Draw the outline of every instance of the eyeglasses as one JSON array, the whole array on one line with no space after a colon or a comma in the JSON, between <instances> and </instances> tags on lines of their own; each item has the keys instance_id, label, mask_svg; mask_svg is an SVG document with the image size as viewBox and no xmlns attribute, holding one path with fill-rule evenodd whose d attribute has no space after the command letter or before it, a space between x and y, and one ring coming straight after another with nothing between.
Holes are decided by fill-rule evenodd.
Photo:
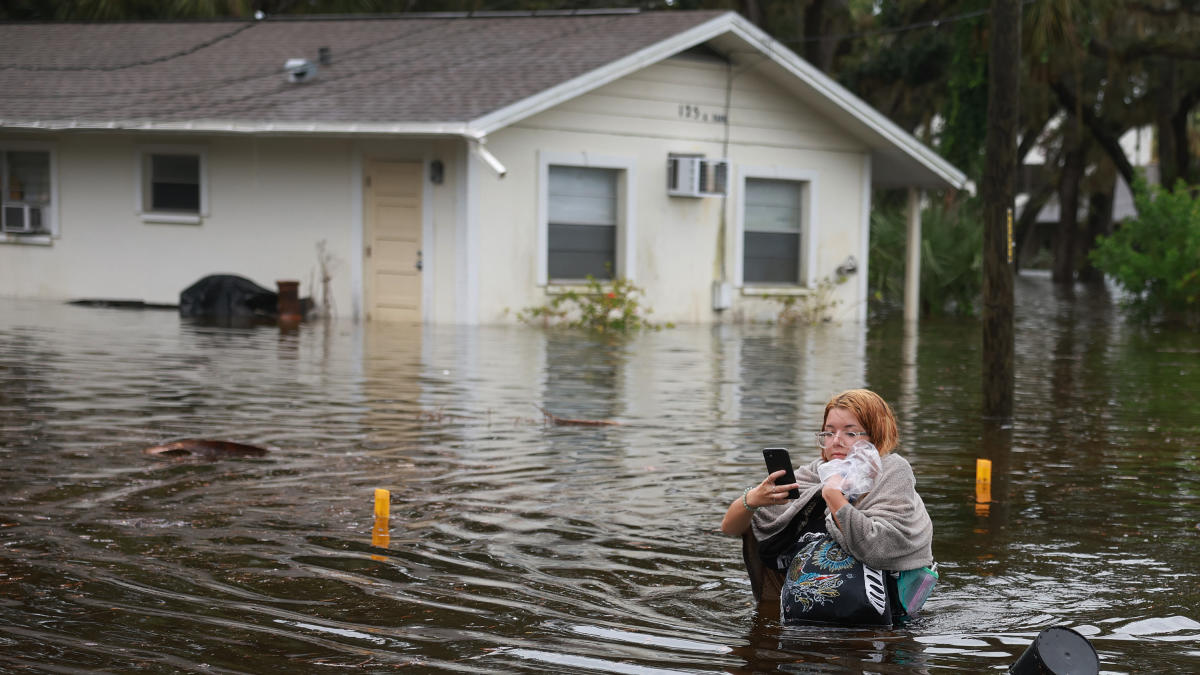
<instances>
[{"instance_id":1,"label":"eyeglasses","mask_svg":"<svg viewBox=\"0 0 1200 675\"><path fill-rule=\"evenodd\" d=\"M843 431L839 432L822 431L814 433L819 447L824 448L840 433L850 442L852 443L861 438L865 439L869 439L869 433L865 431Z\"/></svg>"}]
</instances>

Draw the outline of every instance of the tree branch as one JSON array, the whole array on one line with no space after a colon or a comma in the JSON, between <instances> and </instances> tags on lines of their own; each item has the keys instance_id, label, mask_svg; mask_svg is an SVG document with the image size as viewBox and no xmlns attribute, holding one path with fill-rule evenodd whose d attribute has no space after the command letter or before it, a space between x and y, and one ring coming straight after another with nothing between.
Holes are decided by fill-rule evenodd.
<instances>
[{"instance_id":1,"label":"tree branch","mask_svg":"<svg viewBox=\"0 0 1200 675\"><path fill-rule=\"evenodd\" d=\"M1079 109L1085 124L1098 143L1111 158L1118 171L1128 184L1132 185L1134 178L1134 170L1119 142L1119 135L1106 127L1103 120L1099 119L1090 106L1085 105L1077 106L1078 100L1074 93L1061 81L1055 80L1050 85L1063 107L1069 111Z\"/></svg>"}]
</instances>

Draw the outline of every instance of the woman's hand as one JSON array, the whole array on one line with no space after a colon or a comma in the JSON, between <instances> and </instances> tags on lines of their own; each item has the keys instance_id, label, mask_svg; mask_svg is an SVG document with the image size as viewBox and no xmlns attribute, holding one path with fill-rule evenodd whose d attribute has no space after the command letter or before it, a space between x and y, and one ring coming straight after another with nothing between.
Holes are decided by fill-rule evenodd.
<instances>
[{"instance_id":1,"label":"woman's hand","mask_svg":"<svg viewBox=\"0 0 1200 675\"><path fill-rule=\"evenodd\" d=\"M750 490L746 496L748 505L756 508L764 506L783 504L787 502L787 493L793 489L798 489L799 485L796 483L784 485L776 485L775 481L782 477L787 471L780 470L772 473L757 486Z\"/></svg>"},{"instance_id":2,"label":"woman's hand","mask_svg":"<svg viewBox=\"0 0 1200 675\"><path fill-rule=\"evenodd\" d=\"M840 530L841 526L835 514L849 502L841 490L845 478L838 473L829 477L822 486L821 492L822 496L826 503L829 513L833 515L833 521Z\"/></svg>"},{"instance_id":3,"label":"woman's hand","mask_svg":"<svg viewBox=\"0 0 1200 675\"><path fill-rule=\"evenodd\" d=\"M720 528L723 533L733 536L740 536L750 528L753 510L765 506L783 504L787 502L787 491L800 488L798 484L776 485L775 481L785 474L786 470L780 470L772 473L759 484L738 495L729 506Z\"/></svg>"}]
</instances>

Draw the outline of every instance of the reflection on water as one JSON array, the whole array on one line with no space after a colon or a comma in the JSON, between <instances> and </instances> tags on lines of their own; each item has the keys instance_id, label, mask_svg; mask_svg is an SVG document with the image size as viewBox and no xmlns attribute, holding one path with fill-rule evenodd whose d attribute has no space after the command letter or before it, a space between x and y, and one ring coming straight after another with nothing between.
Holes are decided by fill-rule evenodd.
<instances>
[{"instance_id":1,"label":"reflection on water","mask_svg":"<svg viewBox=\"0 0 1200 675\"><path fill-rule=\"evenodd\" d=\"M1103 296L1055 293L1044 278L1018 282L1016 421L1007 429L980 421L978 323L929 320L908 333L900 323L806 327L682 327L616 343L522 327L436 328L354 324L218 327L188 323L173 315L0 300L0 669L213 670L255 672L329 668L643 673L757 671L894 673L1004 669L1045 626L1067 625L1090 637L1111 673L1200 670L1200 457L1200 335L1124 326ZM864 384L893 401L902 425L902 442L936 526L934 549L944 573L920 623L900 631L786 628L754 611L737 544L716 531L726 503L762 473L760 447L785 444L801 462L828 394ZM142 456L143 447L184 437L219 438L270 447L265 457L173 462ZM374 489L391 490L390 537L372 540ZM993 504L975 508L975 459L993 460ZM539 407L563 418L619 421L611 426L547 426Z\"/></svg>"}]
</instances>

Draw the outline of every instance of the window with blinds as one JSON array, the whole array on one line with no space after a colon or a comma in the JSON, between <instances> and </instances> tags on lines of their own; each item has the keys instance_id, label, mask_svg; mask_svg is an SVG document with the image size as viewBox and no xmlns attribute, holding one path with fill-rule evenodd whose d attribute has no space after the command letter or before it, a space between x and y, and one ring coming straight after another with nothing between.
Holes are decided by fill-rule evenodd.
<instances>
[{"instance_id":1,"label":"window with blinds","mask_svg":"<svg viewBox=\"0 0 1200 675\"><path fill-rule=\"evenodd\" d=\"M616 252L618 219L618 170L575 166L549 165L548 170L548 276L553 281L569 281L582 280L589 276L599 279L612 279L617 268Z\"/></svg>"},{"instance_id":2,"label":"window with blinds","mask_svg":"<svg viewBox=\"0 0 1200 675\"><path fill-rule=\"evenodd\" d=\"M748 178L745 183L744 205L743 280L747 284L800 284L801 275L803 218L803 203L807 183L802 181Z\"/></svg>"}]
</instances>

